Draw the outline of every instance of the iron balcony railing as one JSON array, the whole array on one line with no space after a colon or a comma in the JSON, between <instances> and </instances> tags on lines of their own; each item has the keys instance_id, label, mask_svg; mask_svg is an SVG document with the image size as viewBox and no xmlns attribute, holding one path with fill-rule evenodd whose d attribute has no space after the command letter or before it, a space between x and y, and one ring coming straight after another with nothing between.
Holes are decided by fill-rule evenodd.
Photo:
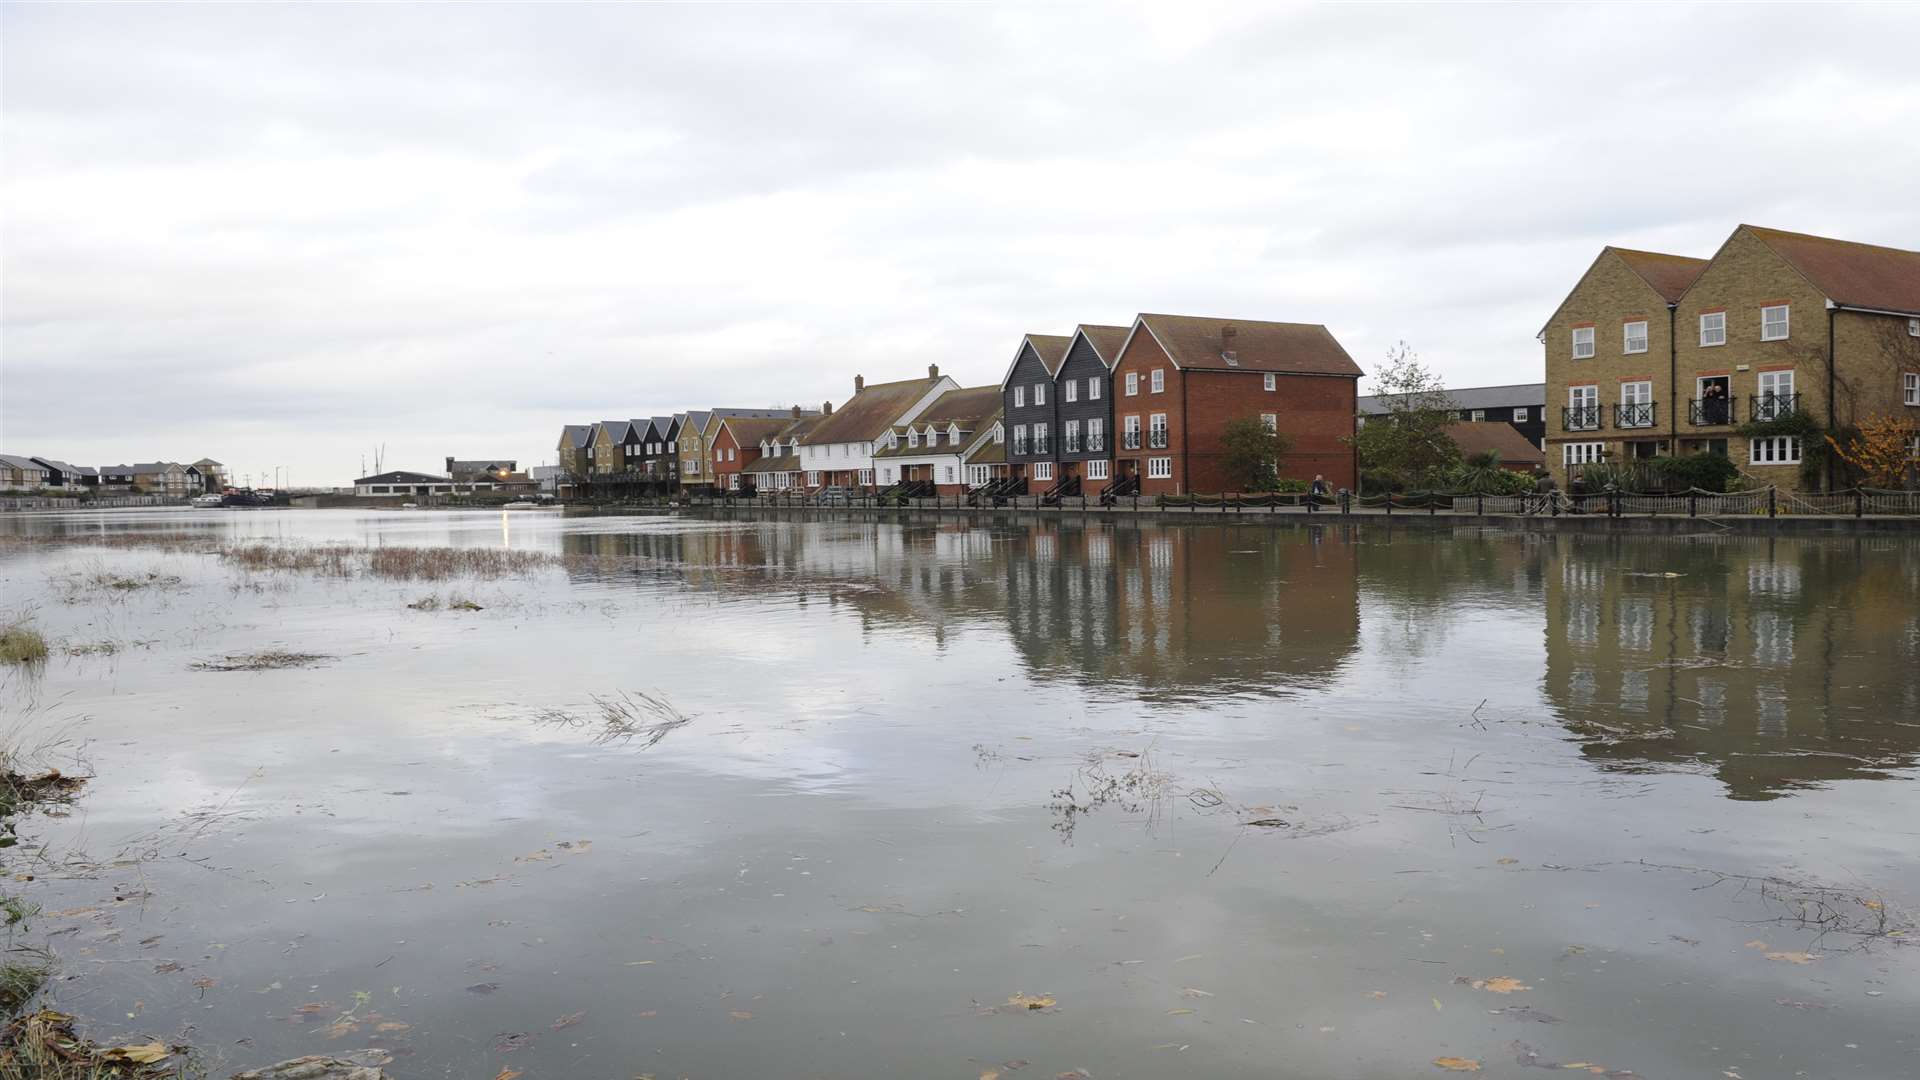
<instances>
[{"instance_id":1,"label":"iron balcony railing","mask_svg":"<svg viewBox=\"0 0 1920 1080\"><path fill-rule=\"evenodd\" d=\"M1731 395L1711 398L1697 399L1689 399L1688 415L1690 424L1694 426L1723 426L1732 424L1737 413L1736 406L1737 399Z\"/></svg>"},{"instance_id":2,"label":"iron balcony railing","mask_svg":"<svg viewBox=\"0 0 1920 1080\"><path fill-rule=\"evenodd\" d=\"M1756 395L1750 399L1750 420L1757 422L1769 421L1783 418L1799 412L1801 395L1797 394L1768 394Z\"/></svg>"},{"instance_id":3,"label":"iron balcony railing","mask_svg":"<svg viewBox=\"0 0 1920 1080\"><path fill-rule=\"evenodd\" d=\"M1093 433L1086 436L1085 443L1085 450L1088 452L1099 452L1104 450L1104 434Z\"/></svg>"},{"instance_id":4,"label":"iron balcony railing","mask_svg":"<svg viewBox=\"0 0 1920 1080\"><path fill-rule=\"evenodd\" d=\"M1562 408L1563 429L1569 431L1599 430L1602 425L1602 415L1600 405L1590 406L1568 406Z\"/></svg>"},{"instance_id":5,"label":"iron balcony railing","mask_svg":"<svg viewBox=\"0 0 1920 1080\"><path fill-rule=\"evenodd\" d=\"M1656 404L1651 402L1617 404L1614 408L1615 425L1619 428L1652 428L1655 424Z\"/></svg>"},{"instance_id":6,"label":"iron balcony railing","mask_svg":"<svg viewBox=\"0 0 1920 1080\"><path fill-rule=\"evenodd\" d=\"M1148 448L1155 449L1167 448L1168 443L1168 437L1166 428L1149 430Z\"/></svg>"},{"instance_id":7,"label":"iron balcony railing","mask_svg":"<svg viewBox=\"0 0 1920 1080\"><path fill-rule=\"evenodd\" d=\"M1141 433L1137 430L1123 431L1122 448L1128 450L1137 450L1141 448Z\"/></svg>"},{"instance_id":8,"label":"iron balcony railing","mask_svg":"<svg viewBox=\"0 0 1920 1080\"><path fill-rule=\"evenodd\" d=\"M1037 437L1033 439L1033 454L1046 454L1051 452L1051 436Z\"/></svg>"}]
</instances>

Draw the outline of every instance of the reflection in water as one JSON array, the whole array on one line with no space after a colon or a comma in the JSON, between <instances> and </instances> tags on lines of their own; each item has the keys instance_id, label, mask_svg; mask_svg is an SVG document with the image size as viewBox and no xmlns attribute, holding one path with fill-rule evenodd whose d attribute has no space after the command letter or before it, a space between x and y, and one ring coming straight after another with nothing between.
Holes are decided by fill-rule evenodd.
<instances>
[{"instance_id":1,"label":"reflection in water","mask_svg":"<svg viewBox=\"0 0 1920 1080\"><path fill-rule=\"evenodd\" d=\"M1738 536L1652 546L1615 539L1568 544L1546 582L1546 690L1549 699L1592 759L1614 767L1689 765L1712 770L1736 799L1766 799L1825 780L1882 776L1920 760L1920 608L1913 602L1920 582L1920 554L1913 545L1874 540L1813 544ZM1877 573L1861 573L1861 549L1874 549Z\"/></svg>"},{"instance_id":2,"label":"reflection in water","mask_svg":"<svg viewBox=\"0 0 1920 1080\"><path fill-rule=\"evenodd\" d=\"M1320 683L1335 672L1358 644L1359 614L1355 536L1347 529L1252 531L1237 527L1150 528L1049 522L1030 527L997 528L965 523L904 525L842 524L814 532L772 522L739 530L565 536L565 548L576 576L604 580L624 574L671 575L723 598L762 598L771 593L851 605L870 629L926 633L938 648L952 626L973 623L1005 624L1028 679L1074 679L1094 693L1127 692L1170 703L1198 694L1273 693Z\"/></svg>"}]
</instances>

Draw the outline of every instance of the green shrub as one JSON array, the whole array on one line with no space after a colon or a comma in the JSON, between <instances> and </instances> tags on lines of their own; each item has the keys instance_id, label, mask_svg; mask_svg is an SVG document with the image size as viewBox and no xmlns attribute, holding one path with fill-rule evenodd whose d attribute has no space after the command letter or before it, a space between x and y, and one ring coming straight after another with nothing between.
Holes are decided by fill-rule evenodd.
<instances>
[{"instance_id":1,"label":"green shrub","mask_svg":"<svg viewBox=\"0 0 1920 1080\"><path fill-rule=\"evenodd\" d=\"M1700 453L1691 455L1655 457L1649 464L1650 471L1664 481L1668 489L1681 490L1693 488L1715 492L1726 492L1730 484L1739 476L1739 470L1726 455L1718 453Z\"/></svg>"}]
</instances>

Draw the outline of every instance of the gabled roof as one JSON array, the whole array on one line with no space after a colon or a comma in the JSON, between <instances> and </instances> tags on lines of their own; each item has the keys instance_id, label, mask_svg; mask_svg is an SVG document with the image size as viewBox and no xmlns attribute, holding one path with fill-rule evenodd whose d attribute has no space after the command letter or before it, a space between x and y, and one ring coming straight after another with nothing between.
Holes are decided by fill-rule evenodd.
<instances>
[{"instance_id":1,"label":"gabled roof","mask_svg":"<svg viewBox=\"0 0 1920 1080\"><path fill-rule=\"evenodd\" d=\"M1479 423L1468 421L1455 421L1447 426L1446 432L1454 441L1463 456L1490 450L1497 451L1504 465L1545 465L1545 456L1542 450L1508 423Z\"/></svg>"},{"instance_id":2,"label":"gabled roof","mask_svg":"<svg viewBox=\"0 0 1920 1080\"><path fill-rule=\"evenodd\" d=\"M632 421L628 420L603 420L594 425L596 432L595 438L597 442L598 433L606 433L610 442L620 443L625 441Z\"/></svg>"},{"instance_id":3,"label":"gabled roof","mask_svg":"<svg viewBox=\"0 0 1920 1080\"><path fill-rule=\"evenodd\" d=\"M490 471L496 469L502 469L511 472L517 463L514 459L485 459L465 460L455 459L451 461L452 471L463 472Z\"/></svg>"},{"instance_id":4,"label":"gabled roof","mask_svg":"<svg viewBox=\"0 0 1920 1080\"><path fill-rule=\"evenodd\" d=\"M1003 463L1007 461L1004 440L996 444L992 438L993 429L1002 423L1004 412L1004 398L1001 403L988 415L981 418L973 437L962 451L962 462L977 464L990 464Z\"/></svg>"},{"instance_id":5,"label":"gabled roof","mask_svg":"<svg viewBox=\"0 0 1920 1080\"><path fill-rule=\"evenodd\" d=\"M1920 315L1920 252L1891 248L1741 224L1738 228L1747 231L1785 261L1831 300L1844 306L1869 308Z\"/></svg>"},{"instance_id":6,"label":"gabled roof","mask_svg":"<svg viewBox=\"0 0 1920 1080\"><path fill-rule=\"evenodd\" d=\"M682 414L685 418L682 427L683 432L690 430L696 433L704 433L711 416L711 410L695 410Z\"/></svg>"},{"instance_id":7,"label":"gabled roof","mask_svg":"<svg viewBox=\"0 0 1920 1080\"><path fill-rule=\"evenodd\" d=\"M1096 354L1109 369L1113 367L1131 329L1126 326L1112 326L1093 324L1081 324L1076 329L1074 337L1085 337ZM1069 351L1073 339L1069 339Z\"/></svg>"},{"instance_id":8,"label":"gabled roof","mask_svg":"<svg viewBox=\"0 0 1920 1080\"><path fill-rule=\"evenodd\" d=\"M649 419L649 441L665 441L669 436L673 426L673 418L669 416L654 416Z\"/></svg>"},{"instance_id":9,"label":"gabled roof","mask_svg":"<svg viewBox=\"0 0 1920 1080\"><path fill-rule=\"evenodd\" d=\"M1364 373L1324 325L1142 313L1137 317L1127 341L1144 330L1151 334L1179 370L1230 370L1358 377ZM1233 328L1231 358L1227 357L1227 328Z\"/></svg>"},{"instance_id":10,"label":"gabled roof","mask_svg":"<svg viewBox=\"0 0 1920 1080\"><path fill-rule=\"evenodd\" d=\"M445 484L451 482L450 477L400 470L394 470L356 479L355 484L403 483L422 484Z\"/></svg>"},{"instance_id":11,"label":"gabled roof","mask_svg":"<svg viewBox=\"0 0 1920 1080\"><path fill-rule=\"evenodd\" d=\"M203 458L192 463L197 467L211 466L225 468L222 462L209 458Z\"/></svg>"},{"instance_id":12,"label":"gabled roof","mask_svg":"<svg viewBox=\"0 0 1920 1080\"><path fill-rule=\"evenodd\" d=\"M1708 265L1709 260L1671 254L1613 247L1606 248L1614 254L1669 303L1677 302Z\"/></svg>"},{"instance_id":13,"label":"gabled roof","mask_svg":"<svg viewBox=\"0 0 1920 1080\"><path fill-rule=\"evenodd\" d=\"M26 456L0 454L0 463L10 468L35 471L46 471L46 466Z\"/></svg>"},{"instance_id":14,"label":"gabled roof","mask_svg":"<svg viewBox=\"0 0 1920 1080\"><path fill-rule=\"evenodd\" d=\"M65 474L78 475L95 475L94 470L87 467L75 466L58 459L50 459L35 456L29 460L47 468L57 470ZM0 455L0 457L8 457L5 455Z\"/></svg>"},{"instance_id":15,"label":"gabled roof","mask_svg":"<svg viewBox=\"0 0 1920 1080\"><path fill-rule=\"evenodd\" d=\"M1446 398L1450 404L1446 407L1457 409L1476 409L1522 407L1545 407L1545 383L1529 383L1444 390L1435 395ZM1390 403L1406 397L1408 395L1368 395L1357 398L1357 409L1360 414L1369 415L1386 414Z\"/></svg>"},{"instance_id":16,"label":"gabled roof","mask_svg":"<svg viewBox=\"0 0 1920 1080\"><path fill-rule=\"evenodd\" d=\"M1024 336L1000 383L1001 388L1005 388L1025 351L1031 347L1049 376L1056 376L1064 360L1072 338L1065 336L1034 334L1030 333Z\"/></svg>"},{"instance_id":17,"label":"gabled roof","mask_svg":"<svg viewBox=\"0 0 1920 1080\"><path fill-rule=\"evenodd\" d=\"M574 449L584 449L592 442L594 425L563 425L562 441L567 443Z\"/></svg>"},{"instance_id":18,"label":"gabled roof","mask_svg":"<svg viewBox=\"0 0 1920 1080\"><path fill-rule=\"evenodd\" d=\"M846 442L869 442L883 435L896 420L940 383L944 377L930 376L922 378L866 385L855 393L843 406L825 417L806 434L801 436L801 442L809 444L826 444Z\"/></svg>"}]
</instances>

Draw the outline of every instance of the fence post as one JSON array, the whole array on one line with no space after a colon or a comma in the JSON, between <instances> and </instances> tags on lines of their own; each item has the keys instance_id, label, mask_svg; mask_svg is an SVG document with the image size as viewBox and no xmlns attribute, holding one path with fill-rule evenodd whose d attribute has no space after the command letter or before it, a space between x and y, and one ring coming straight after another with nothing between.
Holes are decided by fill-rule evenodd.
<instances>
[{"instance_id":1,"label":"fence post","mask_svg":"<svg viewBox=\"0 0 1920 1080\"><path fill-rule=\"evenodd\" d=\"M1862 489L1856 487L1855 491L1856 509L1856 518L1862 517L1864 513L1864 495Z\"/></svg>"},{"instance_id":2,"label":"fence post","mask_svg":"<svg viewBox=\"0 0 1920 1080\"><path fill-rule=\"evenodd\" d=\"M1768 493L1768 514L1769 518L1773 518L1777 516L1777 507L1776 488L1770 485Z\"/></svg>"},{"instance_id":3,"label":"fence post","mask_svg":"<svg viewBox=\"0 0 1920 1080\"><path fill-rule=\"evenodd\" d=\"M1427 499L1430 517L1437 513L1437 499L1430 491L1427 495Z\"/></svg>"},{"instance_id":4,"label":"fence post","mask_svg":"<svg viewBox=\"0 0 1920 1080\"><path fill-rule=\"evenodd\" d=\"M1689 518L1697 516L1697 492L1690 488L1688 495Z\"/></svg>"},{"instance_id":5,"label":"fence post","mask_svg":"<svg viewBox=\"0 0 1920 1080\"><path fill-rule=\"evenodd\" d=\"M1476 496L1476 516L1484 516L1484 494L1480 494Z\"/></svg>"},{"instance_id":6,"label":"fence post","mask_svg":"<svg viewBox=\"0 0 1920 1080\"><path fill-rule=\"evenodd\" d=\"M1393 505L1393 494L1390 490L1385 494L1386 502L1386 515L1391 516Z\"/></svg>"}]
</instances>

